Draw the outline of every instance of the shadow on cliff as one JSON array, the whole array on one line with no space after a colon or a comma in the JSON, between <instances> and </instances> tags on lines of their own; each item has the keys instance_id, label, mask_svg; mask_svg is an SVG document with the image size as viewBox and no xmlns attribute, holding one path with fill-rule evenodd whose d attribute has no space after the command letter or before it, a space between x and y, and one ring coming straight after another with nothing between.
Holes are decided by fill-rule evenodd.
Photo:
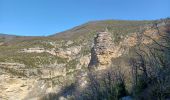
<instances>
[{"instance_id":1,"label":"shadow on cliff","mask_svg":"<svg viewBox=\"0 0 170 100\"><path fill-rule=\"evenodd\" d=\"M95 50L94 46L91 50L91 59L89 64L88 67L89 70L94 69L94 67L98 66L95 64L98 64L98 60L96 55L97 55L95 51Z\"/></svg>"}]
</instances>

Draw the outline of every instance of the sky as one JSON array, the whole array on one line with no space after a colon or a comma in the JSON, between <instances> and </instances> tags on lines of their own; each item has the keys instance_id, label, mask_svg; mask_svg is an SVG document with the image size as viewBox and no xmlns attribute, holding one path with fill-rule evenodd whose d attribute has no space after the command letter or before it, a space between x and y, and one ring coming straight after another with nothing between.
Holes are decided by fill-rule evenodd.
<instances>
[{"instance_id":1,"label":"sky","mask_svg":"<svg viewBox=\"0 0 170 100\"><path fill-rule=\"evenodd\" d=\"M51 35L55 33L61 32L74 27L90 21L99 20L111 19L130 20L151 20L163 18L170 17L170 0L0 0L0 33L27 36L44 36Z\"/></svg>"}]
</instances>

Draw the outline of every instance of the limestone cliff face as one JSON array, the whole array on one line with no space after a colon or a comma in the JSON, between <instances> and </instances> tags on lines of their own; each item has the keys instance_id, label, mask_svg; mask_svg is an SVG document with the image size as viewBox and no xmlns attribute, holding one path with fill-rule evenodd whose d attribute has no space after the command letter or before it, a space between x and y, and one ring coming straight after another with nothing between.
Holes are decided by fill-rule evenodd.
<instances>
[{"instance_id":1,"label":"limestone cliff face","mask_svg":"<svg viewBox=\"0 0 170 100\"><path fill-rule=\"evenodd\" d=\"M111 60L115 58L119 57L128 52L129 48L134 46L138 44L139 41L141 45L142 44L149 44L153 42L152 39L151 39L147 37L152 37L154 39L159 39L159 36L155 33L157 33L156 29L148 28L142 34L136 33L131 33L131 35L128 35L123 38L119 43L120 44L114 44L112 38L111 33L107 31L103 32L101 32L97 33L97 35L94 39L94 44L91 50L91 59L89 64L89 68L92 69L96 67L100 70L102 69L106 69L112 62Z\"/></svg>"},{"instance_id":2,"label":"limestone cliff face","mask_svg":"<svg viewBox=\"0 0 170 100\"><path fill-rule=\"evenodd\" d=\"M91 61L89 65L89 66L98 65L106 65L110 63L111 61L111 60L113 53L113 44L111 36L112 35L108 32L99 32L95 38L94 41L94 46L92 47L91 54Z\"/></svg>"}]
</instances>

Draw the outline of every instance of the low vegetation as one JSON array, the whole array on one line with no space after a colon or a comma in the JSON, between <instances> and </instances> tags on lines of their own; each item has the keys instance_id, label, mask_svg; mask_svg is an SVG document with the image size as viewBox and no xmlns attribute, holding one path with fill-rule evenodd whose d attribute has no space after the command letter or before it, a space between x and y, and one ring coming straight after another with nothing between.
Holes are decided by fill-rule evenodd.
<instances>
[{"instance_id":1,"label":"low vegetation","mask_svg":"<svg viewBox=\"0 0 170 100\"><path fill-rule=\"evenodd\" d=\"M15 37L8 39L0 36L0 43L3 42L0 46L0 62L7 62L20 63L25 65L27 69L48 67L51 64L57 63L60 64L65 64L66 70L66 78L60 75L55 77L42 79L42 80L51 81L53 85L59 84L63 86L59 93L51 93L43 97L42 96L42 100L57 100L61 97L67 98L69 100L120 100L125 97L130 97L130 99L141 100L165 100L170 98L170 60L170 23L169 19L158 21L124 21L118 20L96 21L87 23L81 26L76 27L72 29L52 36L44 37ZM78 84L79 78L78 70L76 68L79 63L80 56L84 56L89 54L90 52L93 39L97 32L103 31L107 28L112 34L113 42L118 45L120 41L131 34L135 32L139 35L146 35L143 33L145 30L144 26L152 26L151 28L156 29L160 39L156 41L154 38L147 36L144 36L152 40L152 44L143 44L140 42L134 47L129 47L127 54L123 55L117 59L113 59L111 68L100 73L93 71L88 71L87 66L83 65L81 71L88 72L86 77L88 85L82 89ZM18 52L21 50L26 48L30 48L37 47L44 48L49 50L52 49L59 50L59 48L65 49L74 46L82 46L81 52L77 54L75 58L69 59L60 57L43 52L44 53L30 53ZM24 74L11 69L4 69L16 76L24 76ZM124 68L128 66L130 71L128 75L123 72L120 68ZM157 24L161 22L166 23L164 28ZM66 45L68 41L72 41L73 43ZM126 64L120 65L121 61ZM141 41L139 36L138 41ZM118 69L113 69L118 66ZM7 39L9 41L4 41Z\"/></svg>"}]
</instances>

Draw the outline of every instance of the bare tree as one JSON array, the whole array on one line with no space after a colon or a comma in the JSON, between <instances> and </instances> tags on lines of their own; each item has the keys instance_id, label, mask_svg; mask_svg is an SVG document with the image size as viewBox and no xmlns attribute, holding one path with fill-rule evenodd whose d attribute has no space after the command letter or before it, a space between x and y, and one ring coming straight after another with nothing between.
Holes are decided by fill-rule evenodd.
<instances>
[{"instance_id":1,"label":"bare tree","mask_svg":"<svg viewBox=\"0 0 170 100\"><path fill-rule=\"evenodd\" d=\"M168 95L167 92L170 92L168 89L170 87L169 83L170 85L169 79L170 81L169 74L168 74L170 71L169 65L170 67L169 59L168 59L170 56L170 44L169 46L170 41L169 28L167 22L163 22L166 24L163 27L168 29L165 30L167 31L160 30L162 29L158 28L163 26L158 25L158 23L154 23L151 29L153 29L153 28L157 30L157 33L160 37L159 41L143 33L146 32L143 30L139 33L141 34L145 37L146 37L152 40L154 42L150 45L144 44L138 44L135 50L137 56L134 58L130 59L130 63L132 66L133 87L136 89L139 88L141 89L140 93L134 95L140 95L141 97L146 99L150 98L160 100L166 99ZM148 96L142 96L145 92ZM144 85L139 85L142 83ZM142 78L142 82L140 81ZM145 85L144 87L142 86Z\"/></svg>"}]
</instances>

